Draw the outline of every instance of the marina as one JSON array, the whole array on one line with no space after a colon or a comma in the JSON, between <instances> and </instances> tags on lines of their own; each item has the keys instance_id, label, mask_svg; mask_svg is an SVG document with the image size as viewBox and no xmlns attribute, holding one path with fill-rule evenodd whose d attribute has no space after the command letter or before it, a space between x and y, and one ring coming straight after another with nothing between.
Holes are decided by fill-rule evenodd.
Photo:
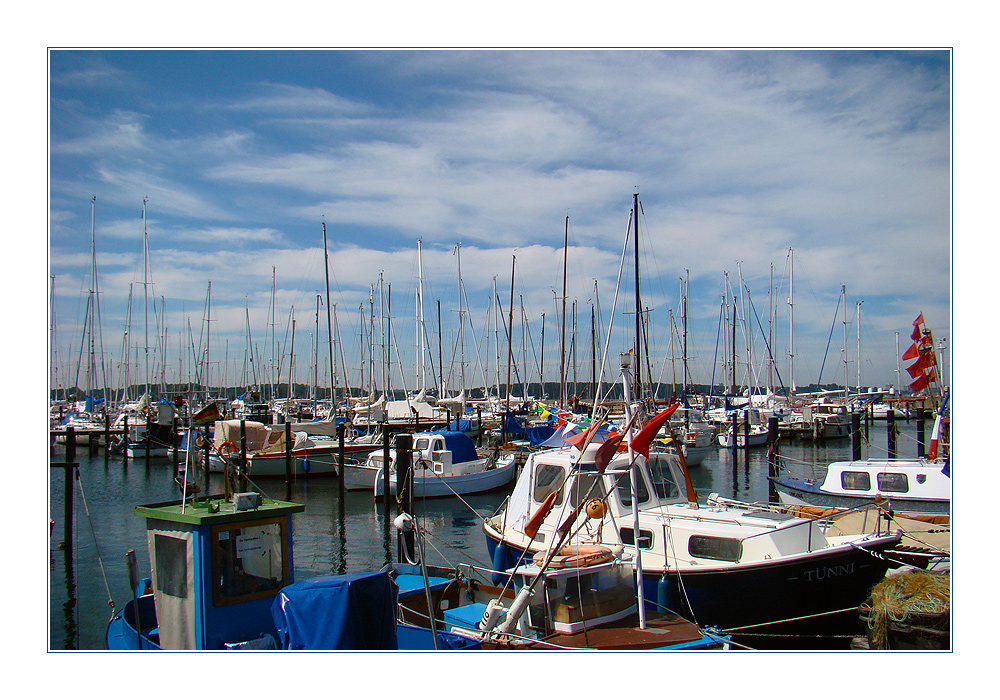
<instances>
[{"instance_id":1,"label":"marina","mask_svg":"<svg viewBox=\"0 0 1000 700\"><path fill-rule=\"evenodd\" d=\"M112 601L119 607L131 598L125 552L133 549L138 562L148 561L143 521L129 504L166 502L180 497L171 461L162 459L124 461L121 455L80 454L71 547L63 548L65 492L64 474L55 468L66 446L52 447L50 569L50 644L53 649L102 649ZM396 530L391 526L397 510L386 506L369 491L340 491L337 476L294 477L287 485L283 479L262 479L255 484L265 496L302 504L304 509L291 515L296 535L295 580L376 570L399 559ZM482 526L507 500L514 485L506 489L456 498L416 498L413 511L425 538L427 564L452 569L460 562L490 571L495 566ZM766 503L770 499L766 450L735 451L719 448L690 470L692 483L700 494L714 494L748 503ZM850 458L850 443L794 443L780 447L782 456L793 470ZM837 636L811 635L808 631L770 637L761 648L844 650L864 636L859 612L857 632ZM916 422L901 421L897 445L901 455L915 456L917 448ZM221 475L209 474L208 490L217 494L221 487ZM873 438L869 449L874 453L881 451Z\"/></svg>"}]
</instances>

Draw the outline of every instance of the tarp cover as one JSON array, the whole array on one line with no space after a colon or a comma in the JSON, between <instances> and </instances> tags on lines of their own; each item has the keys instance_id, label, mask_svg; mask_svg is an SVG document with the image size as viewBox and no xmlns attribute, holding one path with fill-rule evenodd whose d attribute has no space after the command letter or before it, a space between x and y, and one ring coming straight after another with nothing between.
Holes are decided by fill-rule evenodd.
<instances>
[{"instance_id":1,"label":"tarp cover","mask_svg":"<svg viewBox=\"0 0 1000 700\"><path fill-rule=\"evenodd\" d=\"M523 429L529 442L533 446L537 446L543 444L547 439L551 438L556 431L556 428L549 424L540 424L542 425L527 426Z\"/></svg>"},{"instance_id":2,"label":"tarp cover","mask_svg":"<svg viewBox=\"0 0 1000 700\"><path fill-rule=\"evenodd\" d=\"M452 464L456 464L473 461L479 458L473 441L464 432L440 430L435 433L444 436L447 449L452 452Z\"/></svg>"},{"instance_id":3,"label":"tarp cover","mask_svg":"<svg viewBox=\"0 0 1000 700\"><path fill-rule=\"evenodd\" d=\"M280 648L296 650L393 650L398 648L396 630L396 611L397 587L387 572L365 572L351 575L318 577L290 585L280 591L271 606L271 613L278 633Z\"/></svg>"}]
</instances>

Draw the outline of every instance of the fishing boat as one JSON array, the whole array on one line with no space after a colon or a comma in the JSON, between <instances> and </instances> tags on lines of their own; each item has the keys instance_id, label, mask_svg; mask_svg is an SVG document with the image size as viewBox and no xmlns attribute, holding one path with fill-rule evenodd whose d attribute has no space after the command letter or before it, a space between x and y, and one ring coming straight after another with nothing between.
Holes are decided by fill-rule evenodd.
<instances>
[{"instance_id":1,"label":"fishing boat","mask_svg":"<svg viewBox=\"0 0 1000 700\"><path fill-rule=\"evenodd\" d=\"M849 508L875 501L886 501L895 512L914 514L938 514L950 512L952 486L950 475L950 462L946 460L906 459L855 460L830 463L823 479L809 479L781 476L772 478L782 504L807 505Z\"/></svg>"},{"instance_id":2,"label":"fishing boat","mask_svg":"<svg viewBox=\"0 0 1000 700\"><path fill-rule=\"evenodd\" d=\"M397 621L397 607L426 594L428 580L420 576L393 577L388 570L322 577L293 582L292 515L304 511L303 505L265 498L254 492L209 497L200 501L180 501L137 506L134 514L145 518L152 578L139 578L133 550L129 557L129 572L134 598L116 611L108 625L105 639L108 650L392 650L473 649L481 646L469 638ZM432 582L440 590L447 581Z\"/></svg>"},{"instance_id":3,"label":"fishing boat","mask_svg":"<svg viewBox=\"0 0 1000 700\"><path fill-rule=\"evenodd\" d=\"M516 476L516 462L514 453L500 454L497 449L484 457L480 457L471 439L460 431L439 431L432 433L418 433L413 436L412 463L412 478L415 497L439 497L480 493L500 488L509 484ZM377 451L370 454L364 466L365 473L372 475L370 485L376 497L383 495L385 487L383 451ZM397 490L396 473L396 449L391 448L388 477L390 493L395 494ZM347 480L345 472L345 488Z\"/></svg>"},{"instance_id":4,"label":"fishing boat","mask_svg":"<svg viewBox=\"0 0 1000 700\"><path fill-rule=\"evenodd\" d=\"M240 457L241 443L241 425L245 427L247 472L251 478L264 477L285 477L287 468L286 439L284 425L270 426L254 421L229 420L225 421L216 421L213 440L214 446L209 458L210 471L221 473ZM340 449L339 441L311 436L304 432L292 432L292 476L314 476L337 475ZM371 436L365 436L344 442L344 455L357 455L371 450L373 445Z\"/></svg>"},{"instance_id":5,"label":"fishing boat","mask_svg":"<svg viewBox=\"0 0 1000 700\"><path fill-rule=\"evenodd\" d=\"M645 598L701 624L736 631L744 638L786 634L853 634L857 628L856 610L891 565L880 553L900 542L901 533L881 530L854 536L828 533L829 522L819 518L803 518L760 504L742 504L713 496L701 504L686 470L674 455L649 451L649 444L671 411L667 408L633 437L631 426L627 431L628 452L617 452L625 435L599 444L573 445L530 454L508 500L483 526L495 571L503 571L529 560L546 549L570 514L566 506L583 498L596 503L584 523L567 542L571 545L636 546L636 586ZM631 411L628 355L622 354L622 373L627 409ZM527 526L541 516L537 530Z\"/></svg>"}]
</instances>

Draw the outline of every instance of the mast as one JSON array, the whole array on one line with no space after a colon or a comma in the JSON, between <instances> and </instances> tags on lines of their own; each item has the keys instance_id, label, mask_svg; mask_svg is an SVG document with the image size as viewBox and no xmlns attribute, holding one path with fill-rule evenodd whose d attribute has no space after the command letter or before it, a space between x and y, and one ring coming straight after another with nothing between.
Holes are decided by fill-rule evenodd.
<instances>
[{"instance_id":1,"label":"mast","mask_svg":"<svg viewBox=\"0 0 1000 700\"><path fill-rule=\"evenodd\" d=\"M857 301L857 351L856 355L857 369L856 373L857 377L857 384L859 395L861 391L861 382L862 378L861 373L861 308L863 301Z\"/></svg>"},{"instance_id":2,"label":"mast","mask_svg":"<svg viewBox=\"0 0 1000 700\"><path fill-rule=\"evenodd\" d=\"M565 219L564 248L564 259L562 293L562 325L560 345L560 391L559 406L564 409L566 408L565 375L565 359L566 355L565 344L566 322L566 296L567 274L568 246L568 230L569 216L567 215Z\"/></svg>"},{"instance_id":3,"label":"mast","mask_svg":"<svg viewBox=\"0 0 1000 700\"><path fill-rule=\"evenodd\" d=\"M335 359L335 355L333 343L333 333L330 313L329 270L329 263L325 220L322 224L324 251L324 261L326 288L326 299L328 342L330 353L331 379L331 417L335 415L336 409L336 387L337 381Z\"/></svg>"},{"instance_id":4,"label":"mast","mask_svg":"<svg viewBox=\"0 0 1000 700\"><path fill-rule=\"evenodd\" d=\"M844 357L845 397L845 402L849 397L849 368L847 352L847 314L846 291L846 285L842 285L842 295L844 299L843 324L844 343L843 348Z\"/></svg>"},{"instance_id":5,"label":"mast","mask_svg":"<svg viewBox=\"0 0 1000 700\"><path fill-rule=\"evenodd\" d=\"M508 312L508 351L507 374L506 391L507 395L506 402L506 411L509 413L511 389L511 374L512 352L513 318L513 303L516 254L512 258L512 266L510 296L510 302Z\"/></svg>"},{"instance_id":6,"label":"mast","mask_svg":"<svg viewBox=\"0 0 1000 700\"><path fill-rule=\"evenodd\" d=\"M272 340L271 347L271 370L270 374L271 384L271 399L276 398L277 392L278 375L277 366L276 336L275 332L276 320L275 274L276 268L272 265L271 305L270 303L271 319L271 324L270 324ZM256 372L253 380L256 385ZM252 345L251 347L251 359L252 357ZM248 336L248 343L250 341Z\"/></svg>"},{"instance_id":7,"label":"mast","mask_svg":"<svg viewBox=\"0 0 1000 700\"><path fill-rule=\"evenodd\" d=\"M794 358L795 354L794 343L794 263L793 248L789 248L790 283L788 304L789 308L789 372L791 391L794 393L797 389L795 381L794 368Z\"/></svg>"},{"instance_id":8,"label":"mast","mask_svg":"<svg viewBox=\"0 0 1000 700\"><path fill-rule=\"evenodd\" d=\"M314 368L313 401L318 403L319 397L319 382L318 378L319 356L319 308L322 303L322 295L316 294L316 301L314 347L315 355Z\"/></svg>"},{"instance_id":9,"label":"mast","mask_svg":"<svg viewBox=\"0 0 1000 700\"><path fill-rule=\"evenodd\" d=\"M422 242L420 238L417 241L418 263L418 286L417 295L418 327L417 331L419 350L419 366L417 380L418 378L421 389L426 388L425 357L426 350L423 331L424 325L422 258Z\"/></svg>"},{"instance_id":10,"label":"mast","mask_svg":"<svg viewBox=\"0 0 1000 700\"><path fill-rule=\"evenodd\" d=\"M638 194L636 191L633 195L634 247L635 289L635 312L636 316L635 325L635 396L641 400L642 394L641 367L641 352L642 338L641 329L642 319L640 295L639 244L639 220L638 209L639 205Z\"/></svg>"},{"instance_id":11,"label":"mast","mask_svg":"<svg viewBox=\"0 0 1000 700\"><path fill-rule=\"evenodd\" d=\"M539 368L539 378L540 390L539 392L540 398L545 399L544 386L544 347L545 331L545 312L541 312L541 358ZM562 407L562 387L560 393L560 407Z\"/></svg>"},{"instance_id":12,"label":"mast","mask_svg":"<svg viewBox=\"0 0 1000 700\"><path fill-rule=\"evenodd\" d=\"M457 243L455 249L455 253L457 256L458 278L459 314L459 330L460 362L460 378L461 382L460 391L464 391L466 384L465 369L464 346L464 320L463 297L463 284L461 270L461 243Z\"/></svg>"},{"instance_id":13,"label":"mast","mask_svg":"<svg viewBox=\"0 0 1000 700\"><path fill-rule=\"evenodd\" d=\"M149 269L148 260L148 244L146 224L146 205L148 201L148 197L144 197L142 211L143 239L144 280L143 284L144 288L144 319L145 333L144 348L145 370L145 392L150 402L151 400L149 382L150 377L149 366L148 311L148 273Z\"/></svg>"}]
</instances>

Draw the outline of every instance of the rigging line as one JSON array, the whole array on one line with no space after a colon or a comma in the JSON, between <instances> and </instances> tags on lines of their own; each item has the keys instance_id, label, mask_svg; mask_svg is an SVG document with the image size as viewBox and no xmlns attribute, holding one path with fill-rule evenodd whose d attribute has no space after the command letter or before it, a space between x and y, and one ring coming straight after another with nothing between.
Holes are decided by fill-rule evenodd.
<instances>
[{"instance_id":1,"label":"rigging line","mask_svg":"<svg viewBox=\"0 0 1000 700\"><path fill-rule=\"evenodd\" d=\"M837 305L834 316L834 321L831 327L827 342L822 364L821 365L819 377L816 385L822 387L821 383L822 375L829 349L832 339L832 335L837 323L837 316L840 306L840 301L843 296L843 292L838 296Z\"/></svg>"},{"instance_id":2,"label":"rigging line","mask_svg":"<svg viewBox=\"0 0 1000 700\"><path fill-rule=\"evenodd\" d=\"M114 603L108 582L107 576L104 567L99 543L87 503L82 481L80 478L79 467L75 467L75 480L77 483L84 509L94 542L98 562L101 572L102 577L108 596L108 603L114 616Z\"/></svg>"},{"instance_id":3,"label":"rigging line","mask_svg":"<svg viewBox=\"0 0 1000 700\"><path fill-rule=\"evenodd\" d=\"M749 305L754 317L757 321L758 327L761 332L768 355L774 367L775 375L776 373L781 388L785 388L782 380L770 344L766 335L763 330L762 325L751 298L749 289L747 289L747 294Z\"/></svg>"}]
</instances>

